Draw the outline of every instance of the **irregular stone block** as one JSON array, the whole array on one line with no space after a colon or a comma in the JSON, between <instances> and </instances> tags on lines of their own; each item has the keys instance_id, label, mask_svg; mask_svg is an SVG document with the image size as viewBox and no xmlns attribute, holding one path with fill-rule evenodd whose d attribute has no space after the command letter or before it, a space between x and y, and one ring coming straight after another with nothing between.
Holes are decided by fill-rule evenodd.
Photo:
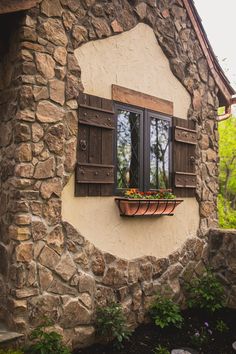
<instances>
[{"instance_id":1,"label":"irregular stone block","mask_svg":"<svg viewBox=\"0 0 236 354\"><path fill-rule=\"evenodd\" d=\"M41 31L44 36L47 40L51 42L55 45L64 46L64 47L67 45L68 41L65 31L62 24L60 20L51 18L46 21L43 24L41 28Z\"/></svg>"},{"instance_id":2,"label":"irregular stone block","mask_svg":"<svg viewBox=\"0 0 236 354\"><path fill-rule=\"evenodd\" d=\"M33 244L31 243L22 243L18 245L17 244L15 251L16 256L16 260L19 262L30 262L33 258Z\"/></svg>"},{"instance_id":3,"label":"irregular stone block","mask_svg":"<svg viewBox=\"0 0 236 354\"><path fill-rule=\"evenodd\" d=\"M37 108L37 114L36 112L37 118L38 120L43 123L55 123L62 120L64 118L65 114L64 110L61 108L50 102L46 101L40 101Z\"/></svg>"},{"instance_id":4,"label":"irregular stone block","mask_svg":"<svg viewBox=\"0 0 236 354\"><path fill-rule=\"evenodd\" d=\"M37 241L46 237L47 233L47 229L45 225L42 221L33 221L32 224L32 235L34 240Z\"/></svg>"},{"instance_id":5,"label":"irregular stone block","mask_svg":"<svg viewBox=\"0 0 236 354\"><path fill-rule=\"evenodd\" d=\"M50 79L54 77L55 73L54 68L55 70L55 62L50 55L42 53L35 53L36 65L37 69L41 75L42 74L46 79Z\"/></svg>"},{"instance_id":6,"label":"irregular stone block","mask_svg":"<svg viewBox=\"0 0 236 354\"><path fill-rule=\"evenodd\" d=\"M50 17L59 17L62 15L63 9L59 0L44 0L41 4L41 12L47 16Z\"/></svg>"},{"instance_id":7,"label":"irregular stone block","mask_svg":"<svg viewBox=\"0 0 236 354\"><path fill-rule=\"evenodd\" d=\"M55 162L54 157L51 157L46 160L47 161L39 162L38 163L35 168L34 177L37 179L44 179L49 178L54 176L55 166Z\"/></svg>"},{"instance_id":8,"label":"irregular stone block","mask_svg":"<svg viewBox=\"0 0 236 354\"><path fill-rule=\"evenodd\" d=\"M68 302L64 304L63 308L63 312L61 317L60 324L65 328L72 328L76 326L86 324L90 324L92 313L87 309L76 299L71 298Z\"/></svg>"},{"instance_id":9,"label":"irregular stone block","mask_svg":"<svg viewBox=\"0 0 236 354\"><path fill-rule=\"evenodd\" d=\"M56 273L58 273L64 280L69 281L72 277L76 271L76 266L69 252L64 252L66 253L62 254L61 258L55 269Z\"/></svg>"},{"instance_id":10,"label":"irregular stone block","mask_svg":"<svg viewBox=\"0 0 236 354\"><path fill-rule=\"evenodd\" d=\"M60 261L60 257L56 252L49 248L50 247L45 246L40 254L39 258L39 262L43 265L49 268L50 269L54 270L56 266L59 262Z\"/></svg>"},{"instance_id":11,"label":"irregular stone block","mask_svg":"<svg viewBox=\"0 0 236 354\"><path fill-rule=\"evenodd\" d=\"M57 253L62 254L64 247L64 235L62 231L62 227L60 225L56 227L48 234L48 235L46 239L47 244L57 252Z\"/></svg>"}]
</instances>

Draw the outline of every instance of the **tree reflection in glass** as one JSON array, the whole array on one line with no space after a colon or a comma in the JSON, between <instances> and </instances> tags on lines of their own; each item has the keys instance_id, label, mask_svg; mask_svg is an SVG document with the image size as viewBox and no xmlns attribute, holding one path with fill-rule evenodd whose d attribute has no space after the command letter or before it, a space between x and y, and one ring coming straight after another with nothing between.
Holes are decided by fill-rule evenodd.
<instances>
[{"instance_id":1,"label":"tree reflection in glass","mask_svg":"<svg viewBox=\"0 0 236 354\"><path fill-rule=\"evenodd\" d=\"M140 114L126 110L119 109L117 119L117 186L119 189L126 188L139 188L139 162L140 158L139 154L140 118Z\"/></svg>"},{"instance_id":2,"label":"tree reflection in glass","mask_svg":"<svg viewBox=\"0 0 236 354\"><path fill-rule=\"evenodd\" d=\"M169 131L170 125L169 121L153 118L151 118L150 121L150 189L167 188L169 187Z\"/></svg>"}]
</instances>

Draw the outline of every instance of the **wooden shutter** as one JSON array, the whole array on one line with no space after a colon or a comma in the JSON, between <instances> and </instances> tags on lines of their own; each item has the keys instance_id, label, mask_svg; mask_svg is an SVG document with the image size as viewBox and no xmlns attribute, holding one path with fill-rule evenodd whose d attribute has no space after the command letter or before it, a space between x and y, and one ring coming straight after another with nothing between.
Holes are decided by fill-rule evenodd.
<instances>
[{"instance_id":1,"label":"wooden shutter","mask_svg":"<svg viewBox=\"0 0 236 354\"><path fill-rule=\"evenodd\" d=\"M193 121L173 117L173 143L172 148L173 154L173 190L175 195L179 197L191 197L195 196L196 182L195 162L196 154L197 133L195 128L195 124Z\"/></svg>"},{"instance_id":2,"label":"wooden shutter","mask_svg":"<svg viewBox=\"0 0 236 354\"><path fill-rule=\"evenodd\" d=\"M77 196L108 196L113 194L114 184L114 167L113 156L115 124L115 119L113 106L113 102L110 100L86 94L81 94L79 97L79 108L78 115L79 119L77 157L76 179L75 194Z\"/></svg>"}]
</instances>

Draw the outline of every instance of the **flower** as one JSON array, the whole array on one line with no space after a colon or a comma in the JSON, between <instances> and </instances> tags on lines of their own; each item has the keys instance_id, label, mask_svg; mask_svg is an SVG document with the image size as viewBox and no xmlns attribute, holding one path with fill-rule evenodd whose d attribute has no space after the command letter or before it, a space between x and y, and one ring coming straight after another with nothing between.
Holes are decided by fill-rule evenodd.
<instances>
[{"instance_id":1,"label":"flower","mask_svg":"<svg viewBox=\"0 0 236 354\"><path fill-rule=\"evenodd\" d=\"M124 197L135 199L175 199L175 197L171 190L169 189L163 189L155 191L151 191L141 192L137 189L135 188L131 188L133 189L126 190L124 194L126 196Z\"/></svg>"}]
</instances>

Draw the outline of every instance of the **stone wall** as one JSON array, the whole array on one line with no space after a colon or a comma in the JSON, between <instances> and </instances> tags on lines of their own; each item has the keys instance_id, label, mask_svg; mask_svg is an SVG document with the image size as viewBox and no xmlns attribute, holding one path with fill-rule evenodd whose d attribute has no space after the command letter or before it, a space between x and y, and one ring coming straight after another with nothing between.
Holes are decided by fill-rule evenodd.
<instances>
[{"instance_id":1,"label":"stone wall","mask_svg":"<svg viewBox=\"0 0 236 354\"><path fill-rule=\"evenodd\" d=\"M236 230L228 230L212 229L209 234L209 264L219 278L223 285L225 289L227 305L232 308L236 308Z\"/></svg>"},{"instance_id":2,"label":"stone wall","mask_svg":"<svg viewBox=\"0 0 236 354\"><path fill-rule=\"evenodd\" d=\"M198 274L205 268L202 259L206 259L205 237L209 228L216 226L217 162L218 137L216 120L217 88L210 74L203 54L181 0L161 0L157 2L152 0L135 2L114 0L110 1L80 0L44 0L23 16L15 32L16 38L10 47L15 55L3 65L3 72L8 73L7 67L13 73L1 93L1 126L7 134L1 135L1 165L5 164L2 177L1 196L1 270L6 273L7 254L10 265L7 275L9 290L3 302L7 299L8 321L12 328L27 333L40 320L40 316L46 314L54 320L58 330L75 345L80 345L92 339L94 331L92 324L96 305L119 298L127 312L130 325L134 326L143 321L145 310L155 291L165 286L178 301L183 301L178 277L191 277L194 272ZM74 55L74 50L87 41L104 38L133 28L139 22L144 22L152 28L160 45L169 59L172 71L190 93L192 102L188 115L196 121L198 137L197 156L197 198L199 202L201 219L197 238L188 241L181 250L164 259L148 257L128 262L98 250L61 219L61 192L74 168L76 160L77 130L77 98L83 87L80 78L80 69ZM14 82L14 91L6 88L13 87Z\"/></svg>"},{"instance_id":3,"label":"stone wall","mask_svg":"<svg viewBox=\"0 0 236 354\"><path fill-rule=\"evenodd\" d=\"M2 15L0 26L0 290L0 318L7 318L7 305L6 300L9 294L10 287L9 280L10 264L14 262L12 255L12 251L14 248L14 241L9 238L8 229L13 220L18 218L13 214L18 212L18 203L16 200L15 189L17 185L21 186L21 180L14 177L15 160L17 160L16 148L16 144L20 143L23 136L27 133L20 130L17 120L17 112L19 105L21 105L19 93L21 86L18 75L20 67L19 46L19 35L18 28L20 21L20 17L12 15Z\"/></svg>"},{"instance_id":4,"label":"stone wall","mask_svg":"<svg viewBox=\"0 0 236 354\"><path fill-rule=\"evenodd\" d=\"M42 250L38 258L38 278L40 286L40 292L39 296L28 298L28 314L31 327L39 324L44 314L55 321L57 330L64 335L65 339L75 347L90 344L94 339L94 330L93 323L96 306L104 306L114 301L120 301L126 315L129 326L135 328L146 319L147 309L158 291L169 296L184 306L184 298L180 283L190 280L193 276L197 276L204 271L207 264L207 246L203 240L197 238L188 240L182 250L177 251L166 258L157 259L149 256L129 261L114 256L108 253L104 253L82 237L69 223L62 223L62 230L57 231L60 236L61 243L55 241L55 231L47 236L47 244Z\"/></svg>"}]
</instances>

